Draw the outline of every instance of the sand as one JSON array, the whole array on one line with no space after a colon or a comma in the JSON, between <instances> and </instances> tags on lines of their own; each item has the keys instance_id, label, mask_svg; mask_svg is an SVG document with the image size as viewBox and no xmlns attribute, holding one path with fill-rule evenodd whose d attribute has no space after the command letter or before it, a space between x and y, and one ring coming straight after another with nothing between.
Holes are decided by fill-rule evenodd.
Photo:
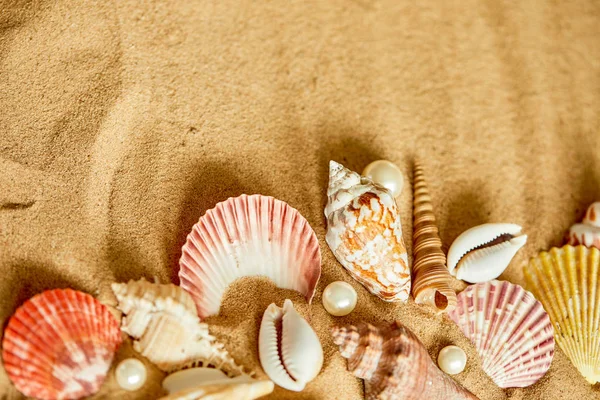
<instances>
[{"instance_id":1,"label":"sand","mask_svg":"<svg viewBox=\"0 0 600 400\"><path fill-rule=\"evenodd\" d=\"M279 289L262 279L246 279L231 285L219 316L208 319L211 329L238 360L262 376L256 351L259 321L267 304L291 298L317 331L324 345L325 361L321 374L300 394L277 389L270 399L360 399L363 383L350 375L327 333L333 324L401 320L421 338L433 356L449 342L466 349L470 364L456 379L482 399L600 399L600 388L588 385L558 348L550 372L531 388L501 390L481 371L480 361L468 342L450 321L414 304L384 304L351 279L325 245L324 205L328 162L331 158L359 171L371 161L383 158L397 162L409 177L412 158L423 159L445 248L465 229L488 221L521 223L530 239L501 278L523 284L522 265L538 251L561 243L565 229L581 218L586 206L600 197L600 6L596 1L433 1L417 2L383 0L271 1L259 5L252 1L82 2L67 0L0 0L0 316L2 325L24 300L48 288L73 287L111 302L110 283L143 277L177 282L179 252L191 227L206 210L233 195L259 193L285 200L307 218L318 235L323 255L323 272L312 307L295 292ZM321 305L322 288L334 280L346 280L359 291L357 311L344 318L329 317ZM159 397L162 374L150 366L150 380L141 392L127 393L119 390L112 374L95 398L148 399ZM408 186L399 201L407 244L411 244L411 192ZM0 398L22 398L0 371ZM130 342L118 352L118 360L132 354Z\"/></svg>"}]
</instances>

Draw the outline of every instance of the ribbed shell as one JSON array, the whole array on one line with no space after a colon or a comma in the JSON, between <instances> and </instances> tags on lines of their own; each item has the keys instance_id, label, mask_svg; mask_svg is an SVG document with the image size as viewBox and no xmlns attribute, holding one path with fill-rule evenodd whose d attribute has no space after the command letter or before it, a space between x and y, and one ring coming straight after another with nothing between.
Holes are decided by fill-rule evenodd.
<instances>
[{"instance_id":1,"label":"ribbed shell","mask_svg":"<svg viewBox=\"0 0 600 400\"><path fill-rule=\"evenodd\" d=\"M106 307L88 294L69 289L55 289L46 291L31 298L20 307L11 318L4 332L2 355L5 369L9 377L19 391L26 395L41 399L77 399L97 393L104 381L116 351L122 341L118 322Z\"/></svg>"},{"instance_id":2,"label":"ribbed shell","mask_svg":"<svg viewBox=\"0 0 600 400\"><path fill-rule=\"evenodd\" d=\"M451 276L446 266L446 257L442 249L442 245L433 211L430 194L424 176L423 170L420 164L416 163L414 167L414 212L413 235L413 296L417 304L426 304L435 308L437 312L448 312L456 308L456 293L450 286Z\"/></svg>"},{"instance_id":3,"label":"ribbed shell","mask_svg":"<svg viewBox=\"0 0 600 400\"><path fill-rule=\"evenodd\" d=\"M518 285L507 282L492 281L469 286L459 294L457 308L448 315L458 325L465 335L473 343L482 359L482 368L499 387L505 388L530 386L542 377L550 367L554 353L553 329L550 320L541 303L531 294Z\"/></svg>"},{"instance_id":4,"label":"ribbed shell","mask_svg":"<svg viewBox=\"0 0 600 400\"><path fill-rule=\"evenodd\" d=\"M321 273L321 257L318 239L306 219L296 210L284 202L268 196L256 195L243 195L217 204L215 208L206 212L194 226L182 250L179 275L181 287L191 294L201 319L218 314L224 293L229 285L237 279L246 276L264 276L270 278L278 287L296 290L303 294L310 304Z\"/></svg>"},{"instance_id":5,"label":"ribbed shell","mask_svg":"<svg viewBox=\"0 0 600 400\"><path fill-rule=\"evenodd\" d=\"M547 252L542 252L532 258L524 269L527 286L544 305L555 329L555 338L561 348L588 382L594 384L600 381L600 278L600 250L583 246L574 247L567 245L561 248L554 248Z\"/></svg>"},{"instance_id":6,"label":"ribbed shell","mask_svg":"<svg viewBox=\"0 0 600 400\"><path fill-rule=\"evenodd\" d=\"M398 322L388 325L377 326L361 322L356 326L337 327L332 330L334 343L338 345L342 356L348 359L348 370L358 377L366 380L366 400L449 400L478 399L474 395L454 381L434 364L424 346L412 332Z\"/></svg>"},{"instance_id":7,"label":"ribbed shell","mask_svg":"<svg viewBox=\"0 0 600 400\"><path fill-rule=\"evenodd\" d=\"M143 279L125 283L112 283L112 289L119 302L118 309L124 313L123 321L121 329L135 339L133 346L135 350L157 365L161 370L169 372L192 366L214 366L233 376L243 373L243 368L236 364L223 347L209 332L207 324L201 323L196 313L196 308L189 294L179 287L172 284L163 285L150 283Z\"/></svg>"}]
</instances>

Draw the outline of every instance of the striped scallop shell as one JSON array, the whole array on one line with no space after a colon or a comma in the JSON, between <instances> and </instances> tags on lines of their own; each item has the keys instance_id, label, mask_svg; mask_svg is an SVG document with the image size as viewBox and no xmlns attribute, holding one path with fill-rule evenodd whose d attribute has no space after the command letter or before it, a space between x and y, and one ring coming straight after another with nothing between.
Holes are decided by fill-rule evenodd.
<instances>
[{"instance_id":1,"label":"striped scallop shell","mask_svg":"<svg viewBox=\"0 0 600 400\"><path fill-rule=\"evenodd\" d=\"M202 319L219 313L222 297L228 286L237 279L246 276L264 276L270 278L278 287L296 290L303 294L310 304L321 273L321 258L319 245L316 235L304 217L296 210L284 202L271 197L259 195L243 195L218 204L214 209L210 210L195 224L182 249L179 274L181 287L190 293L197 307L198 314Z\"/></svg>"},{"instance_id":2,"label":"striped scallop shell","mask_svg":"<svg viewBox=\"0 0 600 400\"><path fill-rule=\"evenodd\" d=\"M483 369L499 387L505 388L530 386L542 377L550 367L554 353L553 327L548 316L541 303L534 298L532 294L524 290L521 286L507 282L494 280L469 286L459 294L457 308L448 314L475 346L482 360Z\"/></svg>"},{"instance_id":3,"label":"striped scallop shell","mask_svg":"<svg viewBox=\"0 0 600 400\"><path fill-rule=\"evenodd\" d=\"M104 381L113 359L115 353L121 342L121 335L118 322L105 306L88 294L69 289L56 289L46 291L33 297L25 302L10 319L4 333L2 355L6 372L18 390L27 396L43 399L77 399L97 393Z\"/></svg>"},{"instance_id":4,"label":"striped scallop shell","mask_svg":"<svg viewBox=\"0 0 600 400\"><path fill-rule=\"evenodd\" d=\"M532 258L524 270L527 286L542 303L547 310L555 330L555 337L560 347L583 376L591 385L600 381L600 250L583 246L574 247L567 245L561 248L554 248L547 252L543 252Z\"/></svg>"}]
</instances>

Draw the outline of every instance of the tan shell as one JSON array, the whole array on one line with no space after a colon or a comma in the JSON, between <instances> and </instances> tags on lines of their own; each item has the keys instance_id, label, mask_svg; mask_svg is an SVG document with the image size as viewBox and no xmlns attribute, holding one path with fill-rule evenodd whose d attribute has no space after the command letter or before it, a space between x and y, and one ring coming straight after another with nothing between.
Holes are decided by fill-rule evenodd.
<instances>
[{"instance_id":1,"label":"tan shell","mask_svg":"<svg viewBox=\"0 0 600 400\"><path fill-rule=\"evenodd\" d=\"M442 243L438 233L435 217L432 210L431 198L424 177L423 170L420 164L416 163L414 167L414 197L413 252L414 261L413 268L413 294L416 303L429 305L435 308L437 312L448 312L454 309L457 303L457 297L455 292L450 286L451 276L446 266L446 257L442 249Z\"/></svg>"},{"instance_id":2,"label":"tan shell","mask_svg":"<svg viewBox=\"0 0 600 400\"><path fill-rule=\"evenodd\" d=\"M220 343L216 342L215 338L209 334L208 325L200 322L196 311L196 307L190 295L181 288L172 284L151 284L143 278L137 282L132 280L127 283L113 283L111 287L118 300L118 309L124 313L121 329L135 339L133 346L135 350L157 365L161 370L169 372L192 366L214 366L233 376L243 373L243 368L237 365Z\"/></svg>"},{"instance_id":3,"label":"tan shell","mask_svg":"<svg viewBox=\"0 0 600 400\"><path fill-rule=\"evenodd\" d=\"M376 326L362 322L355 326L350 325L342 328L333 328L334 343L340 347L341 356L348 359L348 370L358 377L366 381L365 400L451 400L478 399L474 395L454 381L434 364L424 346L412 332L398 322L383 326Z\"/></svg>"},{"instance_id":4,"label":"tan shell","mask_svg":"<svg viewBox=\"0 0 600 400\"><path fill-rule=\"evenodd\" d=\"M273 382L267 380L265 381L242 382L228 383L221 383L204 385L200 385L195 388L188 389L162 397L158 400L225 400L251 400L256 399L271 393L274 388Z\"/></svg>"},{"instance_id":5,"label":"tan shell","mask_svg":"<svg viewBox=\"0 0 600 400\"><path fill-rule=\"evenodd\" d=\"M403 240L401 223L395 200L391 192L371 180L345 168L341 165L331 160L328 192L328 201L325 211L327 222L327 230L326 241L337 259L352 276L372 293L386 301L406 301L410 295L411 279L406 248Z\"/></svg>"}]
</instances>

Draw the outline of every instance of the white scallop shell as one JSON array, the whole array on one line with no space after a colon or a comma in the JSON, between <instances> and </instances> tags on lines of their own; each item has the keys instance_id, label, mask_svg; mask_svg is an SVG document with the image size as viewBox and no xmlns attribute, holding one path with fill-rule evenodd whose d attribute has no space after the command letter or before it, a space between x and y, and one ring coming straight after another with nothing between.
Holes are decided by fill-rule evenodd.
<instances>
[{"instance_id":1,"label":"white scallop shell","mask_svg":"<svg viewBox=\"0 0 600 400\"><path fill-rule=\"evenodd\" d=\"M450 247L448 254L448 268L451 274L459 279L472 283L484 282L495 279L500 276L508 266L519 249L524 246L527 240L527 235L520 235L522 229L520 225L505 223L488 223L471 228L459 235ZM501 237L503 235L511 235L512 237L490 247L477 248L487 244Z\"/></svg>"},{"instance_id":2,"label":"white scallop shell","mask_svg":"<svg viewBox=\"0 0 600 400\"><path fill-rule=\"evenodd\" d=\"M318 337L307 321L296 312L290 299L285 299L283 309L272 303L264 313L259 334L259 357L264 370L271 380L281 387L293 391L302 391L306 384L317 376L321 369L323 362L323 351ZM281 324L281 330L277 329L277 324ZM282 337L277 337L279 332Z\"/></svg>"},{"instance_id":3,"label":"white scallop shell","mask_svg":"<svg viewBox=\"0 0 600 400\"><path fill-rule=\"evenodd\" d=\"M265 276L271 279L278 287L296 290L304 294L306 300L310 303L321 272L321 258L318 240L314 232L304 217L296 210L284 202L267 196L257 195L243 195L218 204L214 209L207 211L194 227L182 249L179 275L182 287L191 294L197 307L198 314L202 319L219 313L222 297L228 286L237 279L246 276Z\"/></svg>"},{"instance_id":4,"label":"white scallop shell","mask_svg":"<svg viewBox=\"0 0 600 400\"><path fill-rule=\"evenodd\" d=\"M498 386L505 388L530 386L538 380L547 372L553 359L555 343L553 336L554 331L548 315L541 304L531 293L524 290L521 286L507 282L493 281L469 286L459 294L457 308L448 314L475 346L482 360L482 368Z\"/></svg>"}]
</instances>

